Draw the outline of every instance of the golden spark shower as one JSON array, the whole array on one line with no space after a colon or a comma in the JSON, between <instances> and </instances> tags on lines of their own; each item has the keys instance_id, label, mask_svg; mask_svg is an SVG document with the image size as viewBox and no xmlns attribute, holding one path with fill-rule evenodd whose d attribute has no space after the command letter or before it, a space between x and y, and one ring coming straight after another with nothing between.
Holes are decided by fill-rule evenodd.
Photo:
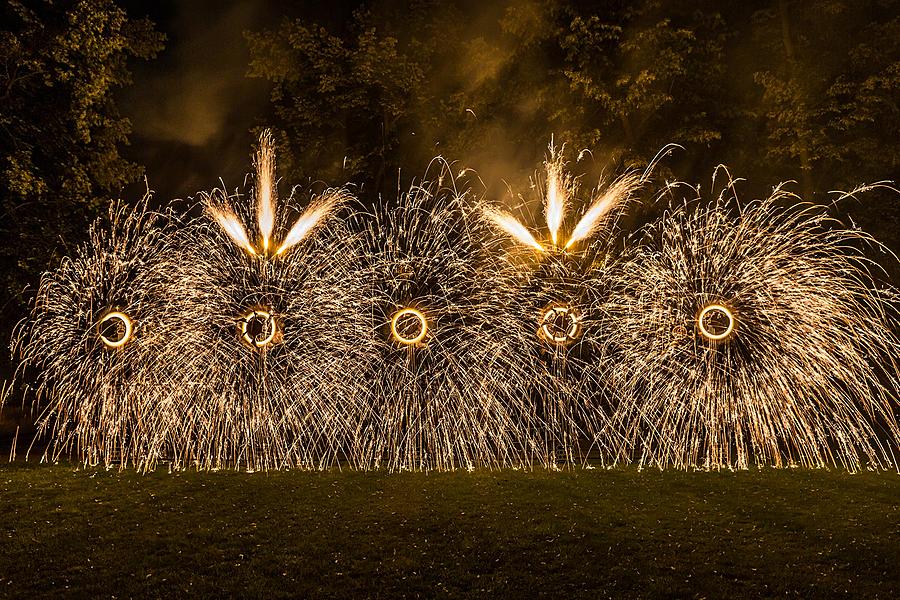
<instances>
[{"instance_id":1,"label":"golden spark shower","mask_svg":"<svg viewBox=\"0 0 900 600\"><path fill-rule=\"evenodd\" d=\"M743 202L737 184L720 168L713 177L712 193L674 182L654 191L650 180L657 158L643 172L627 171L589 188L574 174L562 148L551 147L530 188L505 199L472 191L455 166L436 158L409 189L365 207L347 186L306 194L279 181L273 136L261 134L248 188L198 193L196 208L185 214L151 210L149 197L133 207L118 203L89 229L88 241L43 276L29 317L17 326L12 345L19 359L18 378L34 380L39 438L48 441L42 458L52 462L74 454L85 463L150 470L163 463L174 469L322 469L336 466L397 471L635 464L685 469L749 468L756 465L897 469L900 449L898 291L882 282L871 253L898 260L867 234L834 220L825 206L806 204L779 185L768 198ZM656 202L669 206L659 219L630 231L622 223L633 206Z\"/></svg>"}]
</instances>

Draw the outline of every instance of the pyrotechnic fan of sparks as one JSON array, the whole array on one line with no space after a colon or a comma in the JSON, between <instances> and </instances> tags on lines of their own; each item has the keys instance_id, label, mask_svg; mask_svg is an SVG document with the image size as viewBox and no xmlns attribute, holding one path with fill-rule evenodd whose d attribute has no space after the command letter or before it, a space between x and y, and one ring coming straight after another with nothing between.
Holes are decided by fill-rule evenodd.
<instances>
[{"instance_id":1,"label":"pyrotechnic fan of sparks","mask_svg":"<svg viewBox=\"0 0 900 600\"><path fill-rule=\"evenodd\" d=\"M895 413L898 395L896 295L893 290L877 291L859 243L878 245L869 236L830 220L822 208L803 204L779 186L768 199L740 205L731 180L719 196L709 203L683 202L649 227L616 271L618 305L609 378L614 381L618 405L608 426L606 447L618 447L613 459L663 467L746 468L753 464L820 466L838 464L848 468L895 466L900 433Z\"/></svg>"},{"instance_id":2,"label":"pyrotechnic fan of sparks","mask_svg":"<svg viewBox=\"0 0 900 600\"><path fill-rule=\"evenodd\" d=\"M165 275L159 267L164 261L165 217L146 210L147 197L135 208L115 204L106 219L99 219L89 230L89 241L78 248L74 258L66 257L57 269L44 274L29 318L21 322L14 333L13 348L20 355L19 379L35 379L36 406L43 406L37 419L38 435L50 437L43 459L54 461L73 452L86 464L128 464L152 466L157 456L153 442L161 425L157 393L161 386L159 374L146 366L167 342L163 334L171 317L158 291L165 285Z\"/></svg>"},{"instance_id":3,"label":"pyrotechnic fan of sparks","mask_svg":"<svg viewBox=\"0 0 900 600\"><path fill-rule=\"evenodd\" d=\"M509 237L513 243L505 255L510 280L517 293L516 302L506 304L506 310L531 323L531 337L527 342L530 354L540 356L548 370L543 382L532 389L540 418L544 421L543 442L545 461L551 465L561 462L571 464L585 460L591 448L582 446L585 439L590 443L602 439L596 433L606 429L604 381L597 376L605 371L597 364L605 361L604 344L610 328L605 303L609 299L598 290L608 288L603 278L612 254L613 233L619 213L635 195L653 165L642 176L628 172L606 186L600 184L592 192L582 216L567 235L563 230L567 210L579 196L578 182L568 172L562 155L551 146L549 159L544 163L544 185L535 185L540 192L550 240L538 240L524 224L509 213L489 205L482 206L481 211L494 227Z\"/></svg>"},{"instance_id":4,"label":"pyrotechnic fan of sparks","mask_svg":"<svg viewBox=\"0 0 900 600\"><path fill-rule=\"evenodd\" d=\"M268 134L263 134L255 163L257 168L255 194L258 242L251 241L249 206L242 219L232 206L240 199L216 191L204 199L209 212L218 225L196 222L172 237L168 265L171 281L165 292L172 312L178 315L179 325L160 360L173 374L168 401L170 416L166 442L176 466L187 465L213 469L235 464L252 470L288 467L323 468L340 459L352 461L352 429L364 419L364 393L354 386L363 363L358 354L370 340L365 324L352 318L363 303L364 282L355 266L356 241L332 216L348 197L342 190L329 190L314 200L289 228L278 221L273 149ZM273 236L283 234L278 244Z\"/></svg>"},{"instance_id":5,"label":"pyrotechnic fan of sparks","mask_svg":"<svg viewBox=\"0 0 900 600\"><path fill-rule=\"evenodd\" d=\"M375 338L369 346L372 418L360 434L367 447L365 467L384 467L392 470L473 468L477 466L525 466L534 460L540 428L527 392L541 375L538 363L522 353L532 332L521 318L501 308L513 299L495 255L483 245L484 224L479 215L466 209L466 198L441 179L415 186L394 205L380 205L366 222L367 271L372 280L370 316ZM447 178L449 169L441 169Z\"/></svg>"},{"instance_id":6,"label":"pyrotechnic fan of sparks","mask_svg":"<svg viewBox=\"0 0 900 600\"><path fill-rule=\"evenodd\" d=\"M487 205L481 208L485 215L496 227L519 243L540 252L566 251L612 225L618 208L622 208L633 195L644 178L634 173L627 173L606 186L598 186L594 192L587 208L574 226L564 242L562 238L564 234L561 230L565 220L567 206L578 193L577 180L569 174L561 151L557 152L551 144L549 157L544 164L545 173L543 195L544 214L550 239L540 242L525 224L506 211Z\"/></svg>"}]
</instances>

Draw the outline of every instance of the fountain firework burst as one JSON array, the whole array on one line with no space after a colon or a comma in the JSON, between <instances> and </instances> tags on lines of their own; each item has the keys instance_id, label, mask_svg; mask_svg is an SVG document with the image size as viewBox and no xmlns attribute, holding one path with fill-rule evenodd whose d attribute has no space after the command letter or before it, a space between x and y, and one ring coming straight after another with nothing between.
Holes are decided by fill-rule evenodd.
<instances>
[{"instance_id":1,"label":"fountain firework burst","mask_svg":"<svg viewBox=\"0 0 900 600\"><path fill-rule=\"evenodd\" d=\"M152 467L158 455L154 442L162 425L157 392L163 386L158 373L147 367L167 341L164 334L173 316L158 293L165 285L164 260L167 217L147 210L148 196L136 207L114 204L106 218L97 220L90 229L88 242L78 248L73 258L65 257L58 268L43 275L30 317L18 324L12 343L21 360L17 376L35 381L36 405L43 407L37 417L38 435L50 438L44 458L52 461L74 452L86 464L132 464L139 467Z\"/></svg>"},{"instance_id":2,"label":"fountain firework burst","mask_svg":"<svg viewBox=\"0 0 900 600\"><path fill-rule=\"evenodd\" d=\"M537 236L521 221L508 212L486 204L480 209L493 227L511 241L504 256L517 299L506 307L512 311L524 311L532 321L532 338L528 342L530 354L540 357L548 372L530 393L537 401L538 414L546 422L543 433L543 461L551 466L559 462L570 464L585 460L593 445L601 438L598 432L606 430L605 383L600 376L604 371L607 309L609 283L606 279L607 266L611 260L615 227L620 213L636 194L652 167L642 175L630 171L606 185L602 182L589 194L581 216L570 229L566 231L567 212L580 196L578 180L569 174L561 151L557 152L551 145L542 175L536 175L534 189L538 190L547 227L547 236Z\"/></svg>"},{"instance_id":3,"label":"fountain firework burst","mask_svg":"<svg viewBox=\"0 0 900 600\"><path fill-rule=\"evenodd\" d=\"M468 208L466 195L458 193L447 166L436 162L442 173L437 180L416 185L391 205L381 205L360 226L366 230L366 269L372 281L369 313L375 338L370 346L372 418L362 437L367 441L367 466L395 469L443 469L482 466L520 466L531 463L536 450L539 427L526 391L540 375L539 365L524 353L531 335L529 322L501 307L514 300L496 253L483 243L486 224L478 213Z\"/></svg>"},{"instance_id":4,"label":"fountain firework burst","mask_svg":"<svg viewBox=\"0 0 900 600\"><path fill-rule=\"evenodd\" d=\"M828 217L823 208L804 204L780 187L767 199L741 205L731 180L712 202L690 201L675 205L661 220L649 226L616 270L616 328L608 379L615 382L618 406L610 419L608 447L618 447L618 459L660 466L715 468L759 464L819 466L839 464L851 470L866 466L894 467L900 432L894 412L898 395L896 317L896 292L876 289L860 244L878 244L860 231L846 229Z\"/></svg>"},{"instance_id":5,"label":"fountain firework burst","mask_svg":"<svg viewBox=\"0 0 900 600\"><path fill-rule=\"evenodd\" d=\"M213 222L192 223L172 238L169 269L171 282L165 293L173 311L179 315L178 343L170 345L160 360L172 375L169 428L166 441L176 465L196 465L207 469L237 464L253 470L286 467L324 468L341 458L352 460L352 430L365 416L364 394L354 384L361 369L358 350L368 343L368 331L352 314L363 302L364 283L354 265L358 242L334 216L349 196L343 190L329 190L314 199L290 226L278 213L274 155L269 134L263 133L256 161L255 232L251 226L253 209L240 203L240 198L217 190L203 199ZM290 212L292 197L281 212Z\"/></svg>"}]
</instances>

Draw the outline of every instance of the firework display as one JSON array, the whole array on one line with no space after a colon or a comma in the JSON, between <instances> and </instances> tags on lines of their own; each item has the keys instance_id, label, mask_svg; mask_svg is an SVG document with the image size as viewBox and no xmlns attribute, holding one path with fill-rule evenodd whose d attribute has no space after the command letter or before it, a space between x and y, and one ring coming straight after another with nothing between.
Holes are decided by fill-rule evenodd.
<instances>
[{"instance_id":1,"label":"firework display","mask_svg":"<svg viewBox=\"0 0 900 600\"><path fill-rule=\"evenodd\" d=\"M589 460L682 468L748 468L755 464L895 468L900 450L897 292L875 282L864 248L881 248L870 237L830 219L825 208L804 204L780 187L767 199L742 204L731 181L707 201L685 185L670 185L671 205L661 218L629 236L619 234L618 219L648 182L647 173L629 172L584 194L553 147L533 186L537 193L512 209L477 198L437 159L427 177L396 198L364 210L345 189L327 189L300 208L295 190L284 202L279 198L272 138L264 132L255 158L253 187L246 195L216 190L201 195L202 217L182 217L118 205L91 227L88 243L42 278L30 317L17 326L12 346L20 359L18 379L33 382L39 437L47 440L46 461L76 455L87 464L130 465L147 471L163 460L173 468L318 469L341 465L362 469L414 470L575 465ZM547 231L534 227L528 209L540 202Z\"/></svg>"},{"instance_id":2,"label":"firework display","mask_svg":"<svg viewBox=\"0 0 900 600\"><path fill-rule=\"evenodd\" d=\"M74 452L88 464L115 463L152 464L157 455L153 442L161 425L158 393L163 383L156 373L146 367L168 342L165 336L173 316L158 292L164 284L166 217L146 210L147 198L135 209L114 205L106 220L98 220L89 231L89 241L79 248L76 257L64 258L59 268L43 275L36 298L32 318L19 323L12 346L21 354L20 375L28 374L33 378L37 400L44 407L37 419L38 431L51 439L45 455L52 460Z\"/></svg>"},{"instance_id":3,"label":"firework display","mask_svg":"<svg viewBox=\"0 0 900 600\"><path fill-rule=\"evenodd\" d=\"M365 223L365 269L371 281L370 326L375 335L369 349L372 420L362 433L367 459L363 466L396 469L438 469L525 465L540 457L539 426L527 391L541 375L541 366L525 352L534 336L529 324L504 309L513 301L497 253L483 243L485 223L479 214L467 208L466 196L456 191L446 165L438 165L443 173L436 181L415 186L394 204L380 205Z\"/></svg>"},{"instance_id":4,"label":"firework display","mask_svg":"<svg viewBox=\"0 0 900 600\"><path fill-rule=\"evenodd\" d=\"M608 427L620 460L675 467L746 467L756 464L820 466L833 464L856 470L862 465L893 467L900 433L895 414L898 399L896 316L896 299L893 290L877 291L860 245L875 242L861 232L842 228L819 207L804 204L780 187L767 199L741 205L731 181L716 198L706 202L695 199L677 203L631 247L625 260L618 261L615 277L616 334L611 341L608 380L615 383L617 405Z\"/></svg>"}]
</instances>

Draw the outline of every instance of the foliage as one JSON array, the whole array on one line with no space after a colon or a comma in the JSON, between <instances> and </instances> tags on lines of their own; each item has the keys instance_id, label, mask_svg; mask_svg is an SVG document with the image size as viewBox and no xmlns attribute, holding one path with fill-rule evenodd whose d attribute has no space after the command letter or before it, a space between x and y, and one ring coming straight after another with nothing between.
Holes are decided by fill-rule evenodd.
<instances>
[{"instance_id":1,"label":"foliage","mask_svg":"<svg viewBox=\"0 0 900 600\"><path fill-rule=\"evenodd\" d=\"M821 184L849 187L859 183L859 177L866 172L883 177L896 175L900 153L900 17L898 2L847 2L836 0L821 2L779 0L772 8L754 13L752 29L760 48L758 69L752 76L763 92L761 100L753 112L764 123L763 154L759 157L774 165L776 174L786 177L799 166L807 195L822 190Z\"/></svg>"},{"instance_id":2,"label":"foliage","mask_svg":"<svg viewBox=\"0 0 900 600\"><path fill-rule=\"evenodd\" d=\"M276 32L264 32L248 39L255 59L251 64L251 74L267 78L275 83L272 99L286 135L287 148L304 148L310 164L302 165L315 173L337 174L342 168L357 176L370 172L377 181L385 175L385 157L397 150L397 133L407 125L401 121L412 112L423 80L423 64L410 56L415 50L415 44L401 52L396 37L378 35L376 28L365 24L358 15L354 35L345 40L330 33L322 27L307 27L300 21L285 21ZM285 164L291 165L290 152Z\"/></svg>"},{"instance_id":3,"label":"foliage","mask_svg":"<svg viewBox=\"0 0 900 600\"><path fill-rule=\"evenodd\" d=\"M663 145L673 142L686 148L666 164L685 181L702 181L720 163L728 164L736 174L761 183L752 193L762 195L782 180L798 179L805 199L825 198L825 192L896 177L900 144L900 8L899 0L827 0L770 0L749 5L735 0L684 3L658 0L593 3L570 0L510 0L487 7L473 1L443 2L415 0L404 2L377 2L358 12L347 30L328 30L304 20L285 20L277 29L247 33L251 53L250 76L270 79L278 127L287 135L294 174L340 181L349 179L387 194L396 188L399 165L414 172L436 153L478 170L484 178L523 182L553 134L573 150L590 149L593 157L577 167L585 172L645 165Z\"/></svg>"},{"instance_id":4,"label":"foliage","mask_svg":"<svg viewBox=\"0 0 900 600\"><path fill-rule=\"evenodd\" d=\"M111 0L84 0L68 2L6 0L0 8L3 26L0 36L0 169L0 235L4 239L0 261L3 314L17 312L23 300L23 287L36 282L37 274L49 266L59 254L85 237L88 223L107 206L111 195L140 175L140 168L121 157L118 151L130 132L130 122L118 114L113 95L115 89L130 83L129 58L151 58L161 49L163 38L147 19L133 20Z\"/></svg>"}]
</instances>

